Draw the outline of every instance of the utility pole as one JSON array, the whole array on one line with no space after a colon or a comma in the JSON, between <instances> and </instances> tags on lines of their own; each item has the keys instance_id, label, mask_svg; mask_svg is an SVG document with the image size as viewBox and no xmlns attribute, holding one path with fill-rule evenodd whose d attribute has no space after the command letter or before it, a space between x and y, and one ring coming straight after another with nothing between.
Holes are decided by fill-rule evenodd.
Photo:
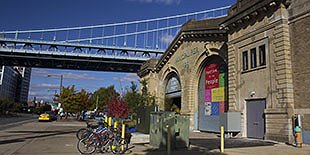
<instances>
[{"instance_id":1,"label":"utility pole","mask_svg":"<svg viewBox=\"0 0 310 155\"><path fill-rule=\"evenodd\" d=\"M60 80L60 89L59 96L62 92L63 80L63 74L61 74L60 77L61 77Z\"/></svg>"},{"instance_id":2,"label":"utility pole","mask_svg":"<svg viewBox=\"0 0 310 155\"><path fill-rule=\"evenodd\" d=\"M99 97L97 94L96 99L96 111L98 111L98 107Z\"/></svg>"}]
</instances>

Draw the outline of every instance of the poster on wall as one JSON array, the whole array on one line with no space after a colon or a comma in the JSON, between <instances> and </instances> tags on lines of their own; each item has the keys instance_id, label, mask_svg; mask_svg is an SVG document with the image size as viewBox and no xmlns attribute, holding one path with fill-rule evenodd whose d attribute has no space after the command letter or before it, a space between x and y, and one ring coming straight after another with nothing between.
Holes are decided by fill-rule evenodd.
<instances>
[{"instance_id":1,"label":"poster on wall","mask_svg":"<svg viewBox=\"0 0 310 155\"><path fill-rule=\"evenodd\" d=\"M212 91L212 102L220 102L225 100L224 91L224 87L219 87L221 88L213 88Z\"/></svg>"},{"instance_id":2,"label":"poster on wall","mask_svg":"<svg viewBox=\"0 0 310 155\"><path fill-rule=\"evenodd\" d=\"M220 73L219 76L219 87L225 87L225 73Z\"/></svg>"},{"instance_id":3,"label":"poster on wall","mask_svg":"<svg viewBox=\"0 0 310 155\"><path fill-rule=\"evenodd\" d=\"M211 102L205 102L205 110L204 111L206 116L212 115L211 114Z\"/></svg>"},{"instance_id":4,"label":"poster on wall","mask_svg":"<svg viewBox=\"0 0 310 155\"><path fill-rule=\"evenodd\" d=\"M219 104L220 108L219 111L221 112L219 113L224 113L225 111L225 102L219 102L220 106Z\"/></svg>"},{"instance_id":5,"label":"poster on wall","mask_svg":"<svg viewBox=\"0 0 310 155\"><path fill-rule=\"evenodd\" d=\"M205 102L211 102L212 100L212 90L210 89L205 89Z\"/></svg>"},{"instance_id":6,"label":"poster on wall","mask_svg":"<svg viewBox=\"0 0 310 155\"><path fill-rule=\"evenodd\" d=\"M217 64L211 64L205 68L206 73L205 80L205 89L207 89L218 88L219 86L219 72L217 68Z\"/></svg>"},{"instance_id":7,"label":"poster on wall","mask_svg":"<svg viewBox=\"0 0 310 155\"><path fill-rule=\"evenodd\" d=\"M206 74L205 75L205 115L218 116L219 116L220 113L224 113L226 108L225 107L225 77L226 73L220 73L219 69L217 68L220 67L216 64L211 64L207 66L206 66L205 70Z\"/></svg>"},{"instance_id":8,"label":"poster on wall","mask_svg":"<svg viewBox=\"0 0 310 155\"><path fill-rule=\"evenodd\" d=\"M211 102L211 115L214 116L219 116L220 111L219 102Z\"/></svg>"}]
</instances>

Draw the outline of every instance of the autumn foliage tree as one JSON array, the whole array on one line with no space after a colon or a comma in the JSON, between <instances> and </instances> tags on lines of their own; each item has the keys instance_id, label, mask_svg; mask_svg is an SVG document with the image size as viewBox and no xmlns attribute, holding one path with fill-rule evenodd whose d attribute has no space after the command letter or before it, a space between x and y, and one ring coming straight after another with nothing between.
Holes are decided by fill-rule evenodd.
<instances>
[{"instance_id":1,"label":"autumn foliage tree","mask_svg":"<svg viewBox=\"0 0 310 155\"><path fill-rule=\"evenodd\" d=\"M127 118L128 116L128 105L126 101L121 98L115 98L111 100L110 101L108 104L108 115L115 118Z\"/></svg>"},{"instance_id":2,"label":"autumn foliage tree","mask_svg":"<svg viewBox=\"0 0 310 155\"><path fill-rule=\"evenodd\" d=\"M78 112L82 110L91 110L92 104L90 100L91 94L87 92L83 89L81 91L77 92L74 85L70 86L72 87L63 87L60 96L59 94L55 95L55 100L60 103L62 104L62 108L63 108L65 112Z\"/></svg>"}]
</instances>

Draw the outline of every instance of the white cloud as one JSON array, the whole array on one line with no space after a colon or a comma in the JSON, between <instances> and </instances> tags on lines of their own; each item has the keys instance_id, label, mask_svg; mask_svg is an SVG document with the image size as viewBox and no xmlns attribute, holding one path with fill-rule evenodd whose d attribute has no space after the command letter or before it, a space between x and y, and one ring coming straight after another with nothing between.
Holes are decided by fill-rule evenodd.
<instances>
[{"instance_id":1,"label":"white cloud","mask_svg":"<svg viewBox=\"0 0 310 155\"><path fill-rule=\"evenodd\" d=\"M33 75L36 76L46 76L50 73L46 70L42 69L34 69L32 72Z\"/></svg>"},{"instance_id":2,"label":"white cloud","mask_svg":"<svg viewBox=\"0 0 310 155\"><path fill-rule=\"evenodd\" d=\"M55 92L49 92L46 90L47 91L43 90L44 91L40 90L31 90L29 91L28 100L33 100L34 97L36 97L36 101L37 100L52 101Z\"/></svg>"},{"instance_id":3,"label":"white cloud","mask_svg":"<svg viewBox=\"0 0 310 155\"><path fill-rule=\"evenodd\" d=\"M38 83L40 84L35 84L31 85L31 88L39 89L37 88L42 89L57 89L58 88L59 90L60 85L47 83Z\"/></svg>"},{"instance_id":4,"label":"white cloud","mask_svg":"<svg viewBox=\"0 0 310 155\"><path fill-rule=\"evenodd\" d=\"M90 75L85 73L81 74L77 73L73 73L69 72L70 73L61 73L63 74L63 78L66 79L81 80L104 80L104 78L102 78Z\"/></svg>"},{"instance_id":5,"label":"white cloud","mask_svg":"<svg viewBox=\"0 0 310 155\"><path fill-rule=\"evenodd\" d=\"M178 4L177 5L181 3L181 0L129 0L132 1L136 1L144 3L156 3L168 5L174 4Z\"/></svg>"},{"instance_id":6,"label":"white cloud","mask_svg":"<svg viewBox=\"0 0 310 155\"><path fill-rule=\"evenodd\" d=\"M29 96L36 96L40 94L38 92L30 91L29 94Z\"/></svg>"},{"instance_id":7,"label":"white cloud","mask_svg":"<svg viewBox=\"0 0 310 155\"><path fill-rule=\"evenodd\" d=\"M45 69L35 69L33 73L34 76L39 77L48 77L48 75L53 75L49 77L52 78L60 78L60 74L61 76L62 74L64 79L83 80L104 80L104 78L99 77L91 75L86 73L77 72L73 72L67 71L69 72L56 73L51 70Z\"/></svg>"},{"instance_id":8,"label":"white cloud","mask_svg":"<svg viewBox=\"0 0 310 155\"><path fill-rule=\"evenodd\" d=\"M166 33L162 35L160 39L161 42L165 44L168 44L169 45L174 38L174 36L172 35L170 35Z\"/></svg>"},{"instance_id":9,"label":"white cloud","mask_svg":"<svg viewBox=\"0 0 310 155\"><path fill-rule=\"evenodd\" d=\"M127 81L132 82L130 81L135 81L139 80L139 77L134 73L127 73L125 76L121 77L114 77L113 80L117 81L121 81L122 82Z\"/></svg>"}]
</instances>

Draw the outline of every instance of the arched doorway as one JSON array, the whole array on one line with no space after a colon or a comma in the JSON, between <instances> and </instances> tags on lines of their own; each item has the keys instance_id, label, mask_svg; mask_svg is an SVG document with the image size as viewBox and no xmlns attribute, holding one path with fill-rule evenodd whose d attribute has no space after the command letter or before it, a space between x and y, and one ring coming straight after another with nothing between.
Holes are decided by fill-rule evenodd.
<instances>
[{"instance_id":1,"label":"arched doorway","mask_svg":"<svg viewBox=\"0 0 310 155\"><path fill-rule=\"evenodd\" d=\"M209 56L202 66L202 70L199 81L198 90L198 129L204 131L219 132L220 117L220 113L227 112L228 108L227 99L227 65L223 59L219 56Z\"/></svg>"},{"instance_id":2,"label":"arched doorway","mask_svg":"<svg viewBox=\"0 0 310 155\"><path fill-rule=\"evenodd\" d=\"M179 78L176 73L171 73L167 76L166 80L167 79L165 90L165 111L174 111L178 113L180 112L182 107L181 106L181 86Z\"/></svg>"}]
</instances>

